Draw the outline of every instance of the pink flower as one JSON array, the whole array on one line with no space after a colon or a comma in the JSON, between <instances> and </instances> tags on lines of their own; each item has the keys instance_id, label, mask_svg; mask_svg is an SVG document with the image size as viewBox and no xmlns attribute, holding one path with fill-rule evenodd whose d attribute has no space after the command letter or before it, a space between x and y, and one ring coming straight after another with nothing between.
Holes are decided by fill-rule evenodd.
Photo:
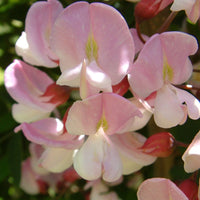
<instances>
[{"instance_id":1,"label":"pink flower","mask_svg":"<svg viewBox=\"0 0 200 200\"><path fill-rule=\"evenodd\" d=\"M172 3L171 9L172 11L176 11L185 10L187 17L194 23L196 23L200 16L200 1L198 0L174 0L173 5Z\"/></svg>"},{"instance_id":2,"label":"pink flower","mask_svg":"<svg viewBox=\"0 0 200 200\"><path fill-rule=\"evenodd\" d=\"M5 84L7 90L10 96L18 103L13 105L12 109L12 113L14 118L17 122L29 122L34 121L48 117L53 110L58 104L47 103L52 97L46 97L42 96L45 92L49 85L54 83L52 79L48 75L41 71L19 60L16 60L6 68L4 76Z\"/></svg>"},{"instance_id":3,"label":"pink flower","mask_svg":"<svg viewBox=\"0 0 200 200\"><path fill-rule=\"evenodd\" d=\"M197 42L195 38L187 34L179 32L167 32L160 34L156 34L147 41L140 53L138 58L135 62L130 70L128 78L129 82L134 94L138 97L142 99L145 104L149 102L145 102L150 96L154 97L154 101L151 101L154 114L154 119L157 125L165 128L169 128L183 123L186 119L187 113L191 119L198 119L200 116L200 103L196 98L189 93L173 86L181 84L188 80L192 72L192 65L188 57L196 52L198 47Z\"/></svg>"},{"instance_id":4,"label":"pink flower","mask_svg":"<svg viewBox=\"0 0 200 200\"><path fill-rule=\"evenodd\" d=\"M59 61L58 58L52 50L50 46L50 41L51 37L52 27L56 19L63 9L63 8L59 1L55 0L49 0L46 2L43 1L34 3L29 10L26 17L25 30L20 37L16 43L16 51L18 55L22 56L25 61L33 65L36 65L50 67L56 67Z\"/></svg>"},{"instance_id":5,"label":"pink flower","mask_svg":"<svg viewBox=\"0 0 200 200\"><path fill-rule=\"evenodd\" d=\"M162 178L152 178L144 181L139 187L137 194L138 200L157 200L155 199L162 200L188 200L188 199L182 191L172 182L168 179Z\"/></svg>"},{"instance_id":6,"label":"pink flower","mask_svg":"<svg viewBox=\"0 0 200 200\"><path fill-rule=\"evenodd\" d=\"M87 139L81 148L75 154L73 163L75 169L80 176L88 180L96 180L102 176L105 181L112 182L117 180L124 173L128 174L138 170L143 166L152 163L155 159L150 156L137 152L137 145L142 146L143 142L137 137L129 137L123 134L123 137L117 136L118 135L126 132L133 128L132 125L136 116L142 117L140 112L131 102L116 94L112 93L100 93L102 94L95 95L81 101L75 102L69 111L68 117L66 123L67 130L70 134L79 135L88 135ZM130 165L124 163L129 160ZM145 159L141 156L146 156Z\"/></svg>"},{"instance_id":7,"label":"pink flower","mask_svg":"<svg viewBox=\"0 0 200 200\"><path fill-rule=\"evenodd\" d=\"M74 87L80 87L81 94L82 98L85 98L100 91L112 92L112 87L110 86L120 83L127 73L127 71L134 57L134 44L128 27L125 21L119 12L112 7L101 3L95 3L89 4L86 2L77 2L70 5L58 16L52 29L52 36L51 45L53 50L59 58L61 71L62 73L57 82L59 85L66 85Z\"/></svg>"}]
</instances>

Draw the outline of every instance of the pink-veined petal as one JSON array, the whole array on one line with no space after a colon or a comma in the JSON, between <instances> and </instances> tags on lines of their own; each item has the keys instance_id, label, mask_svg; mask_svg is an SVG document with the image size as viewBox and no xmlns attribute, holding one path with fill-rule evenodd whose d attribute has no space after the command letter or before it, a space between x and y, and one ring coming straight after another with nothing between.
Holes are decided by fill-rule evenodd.
<instances>
[{"instance_id":1,"label":"pink-veined petal","mask_svg":"<svg viewBox=\"0 0 200 200\"><path fill-rule=\"evenodd\" d=\"M78 174L83 178L87 180L95 180L101 177L102 171L102 164L104 157L104 148L103 150L104 144L104 140L102 136L103 135L94 134L96 135L90 135L86 141L80 149L75 155L74 158L74 162L73 160L74 167Z\"/></svg>"},{"instance_id":2,"label":"pink-veined petal","mask_svg":"<svg viewBox=\"0 0 200 200\"><path fill-rule=\"evenodd\" d=\"M27 14L25 27L26 37L27 35L27 40L30 50L34 56L38 61L35 63L30 63L35 65L39 63L43 66L50 67L56 67L57 65L56 60L58 60L57 56L55 54L50 47L50 39L51 35L52 27L56 19L63 9L63 8L60 2L56 0L50 0L46 2L37 2L32 5ZM29 62L29 59L25 61Z\"/></svg>"},{"instance_id":3,"label":"pink-veined petal","mask_svg":"<svg viewBox=\"0 0 200 200\"><path fill-rule=\"evenodd\" d=\"M143 145L146 140L146 138L140 134L136 133L126 133L119 135L115 135L111 136L111 140L118 150L122 161L123 169L123 174L129 174L133 172L137 171L143 167L144 166L152 164L156 159L156 157L148 155L142 152L139 148Z\"/></svg>"},{"instance_id":4,"label":"pink-veined petal","mask_svg":"<svg viewBox=\"0 0 200 200\"><path fill-rule=\"evenodd\" d=\"M172 80L169 81L173 83L174 84L181 84L188 80L192 73L193 67L188 57L190 55L192 55L197 51L198 47L197 40L191 35L185 33L179 32L165 32L160 35L161 44L168 63L170 67L172 70Z\"/></svg>"},{"instance_id":5,"label":"pink-veined petal","mask_svg":"<svg viewBox=\"0 0 200 200\"><path fill-rule=\"evenodd\" d=\"M72 158L73 156L74 150L70 150L62 148L52 148L48 147L41 156L40 161L41 166L48 170L48 171L58 173L58 172L62 172L71 166L73 162Z\"/></svg>"},{"instance_id":6,"label":"pink-veined petal","mask_svg":"<svg viewBox=\"0 0 200 200\"><path fill-rule=\"evenodd\" d=\"M159 35L157 34L153 36L146 42L137 59L130 68L128 78L130 85L134 93L141 98L144 99L147 97L152 93L162 87L163 83L163 52ZM154 51L151 50L154 49Z\"/></svg>"},{"instance_id":7,"label":"pink-veined petal","mask_svg":"<svg viewBox=\"0 0 200 200\"><path fill-rule=\"evenodd\" d=\"M199 169L200 167L200 130L196 135L187 149L183 155L182 158L184 162L184 168L187 173L190 173L195 171Z\"/></svg>"},{"instance_id":8,"label":"pink-veined petal","mask_svg":"<svg viewBox=\"0 0 200 200\"><path fill-rule=\"evenodd\" d=\"M139 187L137 194L138 200L157 200L155 199L162 200L188 200L188 199L185 195L173 182L168 179L162 178L150 178L152 179L148 179L142 183Z\"/></svg>"},{"instance_id":9,"label":"pink-veined petal","mask_svg":"<svg viewBox=\"0 0 200 200\"><path fill-rule=\"evenodd\" d=\"M182 122L182 121L184 118L184 111L182 107L182 105L178 98L174 89L168 85L164 85L160 90L158 90L156 98L154 107L155 107L154 113L154 117L155 123L159 126L163 128L170 128L175 126Z\"/></svg>"},{"instance_id":10,"label":"pink-veined petal","mask_svg":"<svg viewBox=\"0 0 200 200\"><path fill-rule=\"evenodd\" d=\"M14 60L14 62L7 67L4 74L5 86L8 92L14 100L15 100L20 103L31 107L43 111L49 112L53 110L55 106L52 104L46 103L42 101L46 99L44 99L40 97L45 91L48 86L54 82L48 76L48 75L41 71L19 60Z\"/></svg>"},{"instance_id":11,"label":"pink-veined petal","mask_svg":"<svg viewBox=\"0 0 200 200\"><path fill-rule=\"evenodd\" d=\"M51 147L60 147L69 149L73 149L77 148L81 145L82 141L83 140L76 137L69 137L68 133L63 133L63 123L58 119L51 118L47 118L42 120L31 123L22 123L17 130L22 129L23 132L25 136L29 141L39 144Z\"/></svg>"}]
</instances>

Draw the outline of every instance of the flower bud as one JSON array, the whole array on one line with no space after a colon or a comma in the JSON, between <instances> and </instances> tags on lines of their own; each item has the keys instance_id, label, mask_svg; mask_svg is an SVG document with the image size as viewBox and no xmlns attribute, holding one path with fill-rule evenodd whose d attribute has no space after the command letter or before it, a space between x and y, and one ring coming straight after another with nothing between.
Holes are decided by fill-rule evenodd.
<instances>
[{"instance_id":1,"label":"flower bud","mask_svg":"<svg viewBox=\"0 0 200 200\"><path fill-rule=\"evenodd\" d=\"M72 183L79 179L80 179L80 177L74 169L75 168L70 168L66 170L63 174L63 176L64 180L70 183Z\"/></svg>"},{"instance_id":2,"label":"flower bud","mask_svg":"<svg viewBox=\"0 0 200 200\"><path fill-rule=\"evenodd\" d=\"M147 19L153 18L155 16L166 7L171 3L172 3L173 0L142 0L136 5L135 9L135 13L136 21L139 23Z\"/></svg>"},{"instance_id":3,"label":"flower bud","mask_svg":"<svg viewBox=\"0 0 200 200\"><path fill-rule=\"evenodd\" d=\"M139 148L143 151L143 153L149 154L153 156L160 157L165 157L169 156L172 152L174 148L175 140L173 136L170 133L166 132L162 132L153 135L148 138L142 147Z\"/></svg>"},{"instance_id":4,"label":"flower bud","mask_svg":"<svg viewBox=\"0 0 200 200\"><path fill-rule=\"evenodd\" d=\"M71 88L67 86L62 86L56 84L56 83L52 83L54 84L49 85L46 90L42 96L43 97L50 97L50 100L46 101L49 103L60 105L66 102L69 98L71 90Z\"/></svg>"},{"instance_id":5,"label":"flower bud","mask_svg":"<svg viewBox=\"0 0 200 200\"><path fill-rule=\"evenodd\" d=\"M47 194L48 189L49 187L48 183L47 183L44 181L40 179L38 179L37 182L39 189L40 194Z\"/></svg>"},{"instance_id":6,"label":"flower bud","mask_svg":"<svg viewBox=\"0 0 200 200\"><path fill-rule=\"evenodd\" d=\"M190 179L187 179L185 180L178 185L178 186L185 194L188 198L190 200L198 200L198 187L197 183Z\"/></svg>"},{"instance_id":7,"label":"flower bud","mask_svg":"<svg viewBox=\"0 0 200 200\"><path fill-rule=\"evenodd\" d=\"M130 86L128 80L126 76L121 82L116 85L112 86L113 92L114 93L116 93L122 96L127 92Z\"/></svg>"}]
</instances>

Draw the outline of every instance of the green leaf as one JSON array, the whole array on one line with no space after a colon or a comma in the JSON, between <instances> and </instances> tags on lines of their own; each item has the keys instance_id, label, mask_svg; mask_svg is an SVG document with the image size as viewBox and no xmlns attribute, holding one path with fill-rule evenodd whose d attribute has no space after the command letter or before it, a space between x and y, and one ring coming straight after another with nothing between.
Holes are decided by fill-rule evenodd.
<instances>
[{"instance_id":1,"label":"green leaf","mask_svg":"<svg viewBox=\"0 0 200 200\"><path fill-rule=\"evenodd\" d=\"M9 166L8 162L8 158L7 155L4 155L0 160L0 173L1 171L0 176L0 182L4 181L5 179L9 174L9 167L7 166Z\"/></svg>"},{"instance_id":2,"label":"green leaf","mask_svg":"<svg viewBox=\"0 0 200 200\"><path fill-rule=\"evenodd\" d=\"M9 165L11 176L12 176L14 180L14 184L18 186L20 182L21 173L21 169L22 153L22 138L21 134L14 134L11 138L8 144L8 159Z\"/></svg>"}]
</instances>

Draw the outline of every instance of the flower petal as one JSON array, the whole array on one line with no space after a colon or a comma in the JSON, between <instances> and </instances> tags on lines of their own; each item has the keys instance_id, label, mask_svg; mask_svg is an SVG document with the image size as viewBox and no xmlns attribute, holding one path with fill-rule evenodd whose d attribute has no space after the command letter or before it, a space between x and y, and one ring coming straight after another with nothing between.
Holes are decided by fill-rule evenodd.
<instances>
[{"instance_id":1,"label":"flower petal","mask_svg":"<svg viewBox=\"0 0 200 200\"><path fill-rule=\"evenodd\" d=\"M155 100L155 104L154 119L156 124L161 127L166 128L170 128L175 126L182 122L182 121L184 118L184 110L182 109L182 105L178 98L176 94L176 91L168 85L164 85L159 91L158 89L157 95Z\"/></svg>"},{"instance_id":2,"label":"flower petal","mask_svg":"<svg viewBox=\"0 0 200 200\"><path fill-rule=\"evenodd\" d=\"M6 68L4 76L6 89L13 99L20 103L42 111L50 112L56 107L52 104L46 103L42 101L46 100L40 97L45 91L48 86L53 83L53 82L48 75L41 71L19 60L13 60L15 61Z\"/></svg>"},{"instance_id":3,"label":"flower petal","mask_svg":"<svg viewBox=\"0 0 200 200\"><path fill-rule=\"evenodd\" d=\"M12 115L15 120L16 121L20 123L27 122L27 123L43 119L49 117L50 113L51 112L45 112L38 109L33 109L32 107L26 106L22 104L13 104L12 109Z\"/></svg>"},{"instance_id":4,"label":"flower petal","mask_svg":"<svg viewBox=\"0 0 200 200\"><path fill-rule=\"evenodd\" d=\"M127 71L134 58L135 53L133 40L126 22L118 11L112 7L105 4L97 3L93 3L90 5L91 19L91 27L94 38L98 46L98 63L101 69L110 77L112 81L112 85L119 83L124 77L127 73Z\"/></svg>"},{"instance_id":5,"label":"flower petal","mask_svg":"<svg viewBox=\"0 0 200 200\"><path fill-rule=\"evenodd\" d=\"M141 98L144 99L147 97L152 93L162 87L163 83L163 52L159 35L157 34L156 34L150 38L145 44L138 57L136 61L131 67L129 71L128 79L131 87L134 93ZM151 50L154 49L154 51Z\"/></svg>"},{"instance_id":6,"label":"flower petal","mask_svg":"<svg viewBox=\"0 0 200 200\"><path fill-rule=\"evenodd\" d=\"M146 140L146 138L140 134L136 133L123 133L125 134L115 135L111 136L111 140L118 150L119 151L123 166L123 174L129 174L133 172L137 171L140 169L144 166L152 164L156 159L156 157L148 155L142 152L139 148L143 145Z\"/></svg>"},{"instance_id":7,"label":"flower petal","mask_svg":"<svg viewBox=\"0 0 200 200\"><path fill-rule=\"evenodd\" d=\"M74 165L74 167L78 174L83 178L87 180L95 180L99 178L101 176L102 172L102 164L104 157L104 149L103 151L104 142L102 136L100 135L94 134L96 135L90 135L87 140L80 149L75 155L73 163Z\"/></svg>"},{"instance_id":8,"label":"flower petal","mask_svg":"<svg viewBox=\"0 0 200 200\"><path fill-rule=\"evenodd\" d=\"M198 48L197 40L192 36L188 34L180 32L165 32L160 35L160 39L162 44L163 49L169 65L172 69L173 71L172 80L169 80L174 84L181 84L188 80L192 73L193 67L188 57L190 55L191 55L195 54Z\"/></svg>"},{"instance_id":9,"label":"flower petal","mask_svg":"<svg viewBox=\"0 0 200 200\"><path fill-rule=\"evenodd\" d=\"M184 168L187 173L190 173L195 171L199 169L200 167L200 152L199 154L200 150L200 130L196 135L187 149L183 155L182 158L184 162Z\"/></svg>"},{"instance_id":10,"label":"flower petal","mask_svg":"<svg viewBox=\"0 0 200 200\"><path fill-rule=\"evenodd\" d=\"M55 54L50 48L49 42L51 33L52 27L56 19L63 9L63 8L60 2L56 0L50 0L46 2L37 2L32 5L27 14L25 28L26 35L29 48L34 58L37 58L37 62L31 63L32 60L24 60L34 65L38 65L37 64L48 67L56 67L57 65L58 64L54 61L59 59L57 57ZM28 58L24 57L24 59Z\"/></svg>"},{"instance_id":11,"label":"flower petal","mask_svg":"<svg viewBox=\"0 0 200 200\"><path fill-rule=\"evenodd\" d=\"M74 150L69 150L62 148L47 148L42 155L40 159L41 165L43 167L48 170L48 171L57 173L58 172L62 172L71 166L73 162L72 159L72 155L73 157Z\"/></svg>"},{"instance_id":12,"label":"flower petal","mask_svg":"<svg viewBox=\"0 0 200 200\"><path fill-rule=\"evenodd\" d=\"M162 178L150 178L152 179L148 179L142 183L139 187L137 194L138 200L153 200L157 199L162 200L188 200L188 199L182 191L172 182L168 179Z\"/></svg>"},{"instance_id":13,"label":"flower petal","mask_svg":"<svg viewBox=\"0 0 200 200\"><path fill-rule=\"evenodd\" d=\"M190 118L194 120L199 119L200 115L200 104L199 100L194 97L193 95L188 92L187 91L176 88L176 93L182 104L183 103L185 102L187 106L187 111Z\"/></svg>"},{"instance_id":14,"label":"flower petal","mask_svg":"<svg viewBox=\"0 0 200 200\"><path fill-rule=\"evenodd\" d=\"M68 133L63 133L63 126L62 122L58 119L51 118L47 118L42 120L31 123L22 123L19 127L23 132L25 136L28 140L32 142L50 147L60 147L70 149L74 149L80 146L82 142L82 140L75 137L74 136L70 137Z\"/></svg>"}]
</instances>

